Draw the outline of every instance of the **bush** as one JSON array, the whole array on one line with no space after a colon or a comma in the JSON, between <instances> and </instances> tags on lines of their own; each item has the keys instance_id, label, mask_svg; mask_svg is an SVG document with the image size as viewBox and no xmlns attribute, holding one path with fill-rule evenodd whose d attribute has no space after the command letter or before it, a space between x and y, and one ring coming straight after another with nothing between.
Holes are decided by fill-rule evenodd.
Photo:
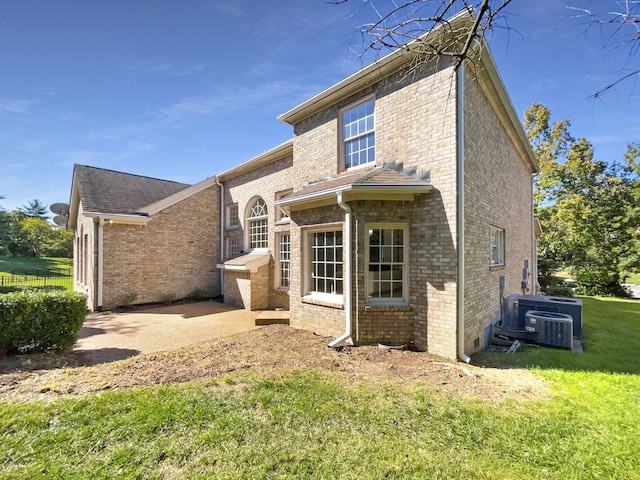
<instances>
[{"instance_id":1,"label":"bush","mask_svg":"<svg viewBox=\"0 0 640 480\"><path fill-rule=\"evenodd\" d=\"M620 276L617 272L613 272L605 266L593 266L588 268L582 268L578 270L576 278L578 285L578 293L582 295L593 296L605 296L628 297L629 293L622 286L620 282Z\"/></svg>"},{"instance_id":2,"label":"bush","mask_svg":"<svg viewBox=\"0 0 640 480\"><path fill-rule=\"evenodd\" d=\"M78 333L87 314L86 296L77 292L61 291L45 291L26 290L0 295L0 347L23 352L46 351L62 351L70 349L76 341Z\"/></svg>"}]
</instances>

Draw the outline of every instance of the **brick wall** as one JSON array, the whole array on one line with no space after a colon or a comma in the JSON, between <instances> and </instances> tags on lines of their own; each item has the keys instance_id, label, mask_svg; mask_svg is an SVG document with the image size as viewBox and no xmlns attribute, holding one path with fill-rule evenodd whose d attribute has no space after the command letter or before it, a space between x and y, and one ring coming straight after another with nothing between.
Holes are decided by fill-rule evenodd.
<instances>
[{"instance_id":1,"label":"brick wall","mask_svg":"<svg viewBox=\"0 0 640 480\"><path fill-rule=\"evenodd\" d=\"M488 325L499 318L500 312L499 276L505 276L506 283L505 295L521 292L520 285L525 258L531 263L532 252L531 225L531 174L510 140L508 135L476 81L467 73L465 80L465 285L465 349L467 353L472 353L485 345L485 333ZM490 225L505 229L505 266L490 267Z\"/></svg>"},{"instance_id":2,"label":"brick wall","mask_svg":"<svg viewBox=\"0 0 640 480\"><path fill-rule=\"evenodd\" d=\"M135 303L158 302L169 296L184 298L196 289L203 290L208 297L220 295L219 271L215 268L219 255L219 187L214 185L154 215L146 226L128 225L115 223L104 225L104 282L103 305L107 309L122 304L125 296L132 294L138 295Z\"/></svg>"},{"instance_id":3,"label":"brick wall","mask_svg":"<svg viewBox=\"0 0 640 480\"><path fill-rule=\"evenodd\" d=\"M277 289L275 271L276 266L274 258L278 257L279 247L276 238L276 234L290 232L290 221L280 221L277 217L277 210L275 206L276 194L291 189L294 185L291 174L293 159L291 155L287 155L268 164L246 173L224 181L225 191L224 205L237 204L240 226L236 228L225 228L225 238L241 238L242 251L246 251L248 243L245 218L251 203L259 196L264 200L267 206L269 222L268 231L268 249L272 257L269 265L261 268L258 276L254 273L250 276L255 282L255 286L251 287L251 301L242 304L251 309L289 308L289 294L287 290ZM237 302L238 294L234 291L235 287L226 283L227 274L225 274L225 303ZM225 260L221 256L219 264Z\"/></svg>"},{"instance_id":4,"label":"brick wall","mask_svg":"<svg viewBox=\"0 0 640 480\"><path fill-rule=\"evenodd\" d=\"M96 235L96 226L93 218L84 217L82 203L80 203L78 211L77 224L74 241L74 290L87 294L87 305L90 310L96 310L96 279L97 251L96 244L97 240Z\"/></svg>"}]
</instances>

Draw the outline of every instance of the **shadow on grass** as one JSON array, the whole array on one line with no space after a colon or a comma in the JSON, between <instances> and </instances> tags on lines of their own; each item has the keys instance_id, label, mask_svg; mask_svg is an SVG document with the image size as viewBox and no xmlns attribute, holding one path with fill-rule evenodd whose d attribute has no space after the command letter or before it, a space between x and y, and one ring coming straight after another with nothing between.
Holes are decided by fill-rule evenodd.
<instances>
[{"instance_id":1,"label":"shadow on grass","mask_svg":"<svg viewBox=\"0 0 640 480\"><path fill-rule=\"evenodd\" d=\"M523 347L514 353L480 352L473 355L472 361L474 365L496 368L533 368L632 374L640 374L640 304L638 300L592 297L583 297L583 341L584 352L580 353L556 349L531 346Z\"/></svg>"},{"instance_id":2,"label":"shadow on grass","mask_svg":"<svg viewBox=\"0 0 640 480\"><path fill-rule=\"evenodd\" d=\"M65 368L89 366L113 362L135 356L140 354L140 350L116 348L100 348L92 350L80 350L67 353L42 353L20 354L11 354L0 359L0 375L19 372L30 372L40 370L52 370Z\"/></svg>"}]
</instances>

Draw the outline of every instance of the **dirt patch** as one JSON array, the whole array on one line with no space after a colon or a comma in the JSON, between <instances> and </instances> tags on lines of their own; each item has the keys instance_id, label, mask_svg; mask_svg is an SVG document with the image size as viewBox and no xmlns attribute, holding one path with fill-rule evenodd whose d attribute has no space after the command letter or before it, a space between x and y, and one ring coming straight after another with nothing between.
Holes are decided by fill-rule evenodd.
<instances>
[{"instance_id":1,"label":"dirt patch","mask_svg":"<svg viewBox=\"0 0 640 480\"><path fill-rule=\"evenodd\" d=\"M540 378L528 371L484 368L453 362L426 353L384 349L376 346L360 347L344 347L336 351L327 347L328 340L304 331L280 325L273 325L256 330L176 350L141 355L123 360L95 365L82 354L12 356L0 359L0 400L26 401L92 394L106 390L118 390L157 385L186 382L199 379L218 378L234 372L246 370L267 377L283 370L307 368L333 373L350 383L360 380L403 383L420 382L431 386L438 391L458 396L497 400L508 398L542 398L548 395L546 384Z\"/></svg>"}]
</instances>

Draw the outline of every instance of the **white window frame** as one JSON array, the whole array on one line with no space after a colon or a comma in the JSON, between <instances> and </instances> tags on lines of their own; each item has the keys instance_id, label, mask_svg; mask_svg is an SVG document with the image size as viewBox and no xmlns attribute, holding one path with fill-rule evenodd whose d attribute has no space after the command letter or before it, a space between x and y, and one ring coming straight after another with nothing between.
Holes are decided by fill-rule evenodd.
<instances>
[{"instance_id":1,"label":"white window frame","mask_svg":"<svg viewBox=\"0 0 640 480\"><path fill-rule=\"evenodd\" d=\"M490 267L505 265L505 229L491 225L490 226Z\"/></svg>"},{"instance_id":2,"label":"white window frame","mask_svg":"<svg viewBox=\"0 0 640 480\"><path fill-rule=\"evenodd\" d=\"M229 259L237 257L242 253L242 240L240 236L234 236L232 237L227 237L225 243L226 259Z\"/></svg>"},{"instance_id":3,"label":"white window frame","mask_svg":"<svg viewBox=\"0 0 640 480\"><path fill-rule=\"evenodd\" d=\"M366 303L370 305L408 305L409 299L409 231L407 223L381 223L370 223L365 225L366 230L365 247L365 260L366 270L365 275ZM401 297L373 295L376 291L374 287L374 283L381 283L380 279L375 280L370 277L371 267L386 265L390 267L389 284L397 283L401 284L402 289ZM376 230L400 230L402 233L402 245L394 245L393 238L389 245L379 244L379 256L372 258L371 234ZM402 270L402 274L400 279L393 279L391 274L394 266L401 266ZM395 255L396 247L402 247L401 257L399 260ZM390 258L384 258L387 254Z\"/></svg>"},{"instance_id":4,"label":"white window frame","mask_svg":"<svg viewBox=\"0 0 640 480\"><path fill-rule=\"evenodd\" d=\"M239 212L237 203L226 206L226 227L229 229L239 228L240 226Z\"/></svg>"},{"instance_id":5,"label":"white window frame","mask_svg":"<svg viewBox=\"0 0 640 480\"><path fill-rule=\"evenodd\" d=\"M290 217L281 206L276 206L275 211L275 219L276 223L286 223L290 221ZM294 189L289 189L275 193L275 201L279 200L292 193Z\"/></svg>"},{"instance_id":6,"label":"white window frame","mask_svg":"<svg viewBox=\"0 0 640 480\"><path fill-rule=\"evenodd\" d=\"M369 97L355 103L353 103L340 110L339 114L340 124L340 134L341 156L342 169L346 170L355 169L368 165L374 164L376 155L375 128L375 97ZM347 152L348 145L352 145L357 141L363 141L367 142L371 141L372 145L366 145L365 148L360 148L358 152L367 152L371 151L373 158L354 164ZM366 104L371 104L373 108L373 112L369 115L362 112L362 116L358 116L358 109L364 109ZM356 116L349 120L345 117L352 113ZM370 119L370 125L367 125L367 119ZM349 159L349 165L346 164ZM369 154L365 153L365 157Z\"/></svg>"},{"instance_id":7,"label":"white window frame","mask_svg":"<svg viewBox=\"0 0 640 480\"><path fill-rule=\"evenodd\" d=\"M278 260L276 274L276 288L282 290L290 290L291 268L291 239L290 232L286 232L282 232L277 234L278 256Z\"/></svg>"},{"instance_id":8,"label":"white window frame","mask_svg":"<svg viewBox=\"0 0 640 480\"><path fill-rule=\"evenodd\" d=\"M265 201L262 197L255 197L249 202L245 216L246 226L246 242L248 250L261 251L268 251L269 230L268 211L267 205ZM262 203L258 207L258 202Z\"/></svg>"},{"instance_id":9,"label":"white window frame","mask_svg":"<svg viewBox=\"0 0 640 480\"><path fill-rule=\"evenodd\" d=\"M338 305L344 305L344 247L344 236L342 224L330 224L321 226L305 229L303 233L304 243L303 255L304 269L303 296L305 300L312 301L318 301ZM337 262L335 248L333 261L319 260L315 257L315 252L320 249L314 247L314 240L317 234L323 233L341 233L341 241L340 262ZM325 269L324 276L319 278L332 278L337 282L340 278L342 292L338 293L338 289L327 292L325 287L322 291L315 290L316 282L316 277L314 273L314 263L323 262ZM327 276L326 265L333 265L334 273L332 277ZM337 265L341 265L342 277L337 277Z\"/></svg>"}]
</instances>

